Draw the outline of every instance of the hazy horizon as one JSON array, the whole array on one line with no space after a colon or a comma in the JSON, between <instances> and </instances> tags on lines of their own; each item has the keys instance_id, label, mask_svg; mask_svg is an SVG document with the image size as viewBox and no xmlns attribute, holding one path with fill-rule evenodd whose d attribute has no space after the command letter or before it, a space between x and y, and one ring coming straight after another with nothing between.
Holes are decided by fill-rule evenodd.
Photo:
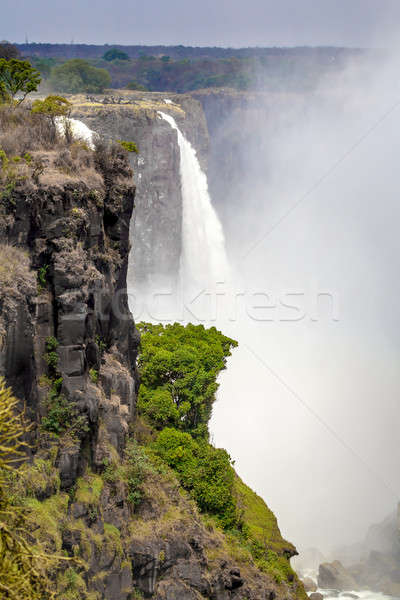
<instances>
[{"instance_id":1,"label":"hazy horizon","mask_svg":"<svg viewBox=\"0 0 400 600\"><path fill-rule=\"evenodd\" d=\"M137 0L120 0L118 4L97 0L95 9L76 0L67 3L49 0L39 0L33 4L26 1L3 0L0 38L23 44L26 38L31 42L66 43L110 44L153 45L220 46L225 47L318 46L367 47L373 44L377 33L383 29L393 30L394 24L400 20L400 4L394 0L353 0L349 3L344 0L328 0L317 4L312 0L283 0L278 4L272 0L248 0L245 9L239 0L206 0L201 3L181 0L170 0L168 4L158 0L147 6Z\"/></svg>"}]
</instances>

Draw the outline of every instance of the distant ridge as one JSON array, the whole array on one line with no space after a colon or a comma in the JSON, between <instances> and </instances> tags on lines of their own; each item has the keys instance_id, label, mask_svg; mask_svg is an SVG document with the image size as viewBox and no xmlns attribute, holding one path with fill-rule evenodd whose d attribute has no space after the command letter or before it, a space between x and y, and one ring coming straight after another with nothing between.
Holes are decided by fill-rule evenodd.
<instances>
[{"instance_id":1,"label":"distant ridge","mask_svg":"<svg viewBox=\"0 0 400 600\"><path fill-rule=\"evenodd\" d=\"M178 45L174 46L154 45L156 46L137 45L106 44L102 45L80 44L22 43L24 44L15 44L23 55L51 58L75 58L79 57L94 58L100 58L111 46L122 50L132 58L138 58L142 55L151 55L158 56L167 55L174 59L193 58L191 59L210 58L214 59L223 58L246 58L268 56L303 56L319 58L323 61L327 59L357 55L367 52L367 50L359 48L329 47L310 47L306 46L298 47L256 47L234 48L212 47L195 47Z\"/></svg>"}]
</instances>

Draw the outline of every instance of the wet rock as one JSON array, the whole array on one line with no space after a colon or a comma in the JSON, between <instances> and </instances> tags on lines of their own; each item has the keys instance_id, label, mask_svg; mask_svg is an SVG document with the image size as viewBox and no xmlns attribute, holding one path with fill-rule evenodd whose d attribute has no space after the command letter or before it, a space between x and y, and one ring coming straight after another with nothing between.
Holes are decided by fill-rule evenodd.
<instances>
[{"instance_id":1,"label":"wet rock","mask_svg":"<svg viewBox=\"0 0 400 600\"><path fill-rule=\"evenodd\" d=\"M334 561L333 563L322 563L319 568L318 581L318 586L323 589L350 590L358 590L358 585L356 581L347 569L338 561Z\"/></svg>"},{"instance_id":2,"label":"wet rock","mask_svg":"<svg viewBox=\"0 0 400 600\"><path fill-rule=\"evenodd\" d=\"M315 581L309 577L305 577L302 581L306 592L316 592L317 588L317 585Z\"/></svg>"}]
</instances>

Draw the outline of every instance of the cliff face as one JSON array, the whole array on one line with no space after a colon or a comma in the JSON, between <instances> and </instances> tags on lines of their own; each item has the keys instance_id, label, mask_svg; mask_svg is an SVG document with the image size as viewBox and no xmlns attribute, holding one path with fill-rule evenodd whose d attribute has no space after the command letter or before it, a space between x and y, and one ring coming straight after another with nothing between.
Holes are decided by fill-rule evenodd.
<instances>
[{"instance_id":1,"label":"cliff face","mask_svg":"<svg viewBox=\"0 0 400 600\"><path fill-rule=\"evenodd\" d=\"M116 174L112 182L105 183L107 174L100 166L86 177L70 177L48 166L39 183L21 178L9 199L2 197L0 227L2 268L20 271L18 279L13 277L0 288L0 374L4 375L16 394L29 408L31 416L38 424L49 409L49 391L75 408L70 417L82 420L78 428L60 444L57 462L63 488L72 485L91 459L97 467L112 450L123 452L129 423L134 415L137 385L136 360L139 338L127 306L126 281L129 246L129 225L133 207L134 193L132 174L123 157L115 154L107 167ZM14 256L10 261L10 246L15 247ZM26 261L25 270L21 268L21 259ZM24 249L20 257L16 248ZM98 378L98 386L92 381Z\"/></svg>"},{"instance_id":2,"label":"cliff face","mask_svg":"<svg viewBox=\"0 0 400 600\"><path fill-rule=\"evenodd\" d=\"M279 146L280 135L291 123L295 123L307 109L307 105L310 101L306 94L294 93L237 91L230 89L209 89L191 92L192 96L201 103L206 117L210 141L208 178L210 193L223 224L229 251L240 253L240 245L245 238L242 220L234 217L246 208L246 223L253 236L257 237L257 232L262 233L262 220L258 217L268 201L266 193L268 179L276 176L274 157L271 153ZM315 102L314 95L311 101Z\"/></svg>"},{"instance_id":3,"label":"cliff face","mask_svg":"<svg viewBox=\"0 0 400 600\"><path fill-rule=\"evenodd\" d=\"M200 104L189 96L167 95L139 92L119 92L114 96L76 97L71 98L74 104L72 116L81 120L94 131L107 138L134 141L138 146L139 154L132 154L130 159L136 175L136 212L131 224L131 239L135 239L135 251L131 253L128 281L130 286L151 288L161 281L174 282L179 271L181 248L182 201L180 185L180 156L176 132L158 115L158 111L169 113L173 116L184 134L197 150L200 162L206 167L208 148L208 136L206 123Z\"/></svg>"},{"instance_id":4,"label":"cliff face","mask_svg":"<svg viewBox=\"0 0 400 600\"><path fill-rule=\"evenodd\" d=\"M100 145L95 152L77 143L59 142L34 150L24 166L12 171L1 169L0 204L0 372L26 407L34 426L30 435L31 453L26 469L10 482L10 495L28 510L29 535L47 555L68 555L72 562L60 564L50 572L59 599L116 600L151 598L158 600L264 600L304 598L304 592L287 560L296 550L282 539L275 518L260 498L237 479L236 495L254 539L269 539L267 552L263 544L244 549L233 535L224 534L209 517L202 516L171 470L158 463L151 463L143 448L151 444L153 434L135 415L138 385L136 365L139 337L127 306L126 283L129 247L129 233L135 190L126 154L117 146L109 148ZM153 107L151 114L138 116L133 136L155 158L158 149L173 166L176 141L171 130L155 118ZM108 123L110 136L128 137L118 119L125 119L124 107L100 108L98 113L88 109L86 124ZM157 180L158 163L148 166L149 187ZM172 175L162 172L159 191ZM256 550L259 562L253 559Z\"/></svg>"}]
</instances>

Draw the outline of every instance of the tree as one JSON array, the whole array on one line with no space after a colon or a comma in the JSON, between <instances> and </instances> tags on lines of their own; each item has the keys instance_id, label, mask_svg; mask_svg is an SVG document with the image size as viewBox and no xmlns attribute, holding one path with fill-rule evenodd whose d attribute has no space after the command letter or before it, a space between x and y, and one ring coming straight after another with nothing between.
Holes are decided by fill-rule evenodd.
<instances>
[{"instance_id":1,"label":"tree","mask_svg":"<svg viewBox=\"0 0 400 600\"><path fill-rule=\"evenodd\" d=\"M1 57L0 62L0 99L13 102L18 93L22 96L17 102L17 105L21 103L29 93L36 91L41 81L40 73L30 65L29 61L13 59L7 60Z\"/></svg>"},{"instance_id":2,"label":"tree","mask_svg":"<svg viewBox=\"0 0 400 600\"><path fill-rule=\"evenodd\" d=\"M207 426L218 385L217 380L219 372L225 368L227 358L231 353L231 349L238 345L235 341L225 336L214 327L207 329L201 325L197 326L190 324L183 326L177 323L167 326L145 323L137 325L142 333L141 342L142 349L138 359L141 376L138 405L140 411L157 430L170 425L189 432L198 437L207 437L208 433Z\"/></svg>"},{"instance_id":3,"label":"tree","mask_svg":"<svg viewBox=\"0 0 400 600\"><path fill-rule=\"evenodd\" d=\"M73 59L67 61L63 64L53 68L50 77L50 83L55 90L65 93L100 93L111 84L111 78L108 72L104 69L94 67L84 60L80 59Z\"/></svg>"},{"instance_id":4,"label":"tree","mask_svg":"<svg viewBox=\"0 0 400 600\"><path fill-rule=\"evenodd\" d=\"M34 100L32 107L32 113L36 113L43 114L49 117L54 126L56 117L64 117L68 116L70 109L72 105L67 99L61 96L55 95L49 95L43 100Z\"/></svg>"},{"instance_id":5,"label":"tree","mask_svg":"<svg viewBox=\"0 0 400 600\"><path fill-rule=\"evenodd\" d=\"M117 48L113 48L109 50L103 55L103 59L110 62L116 60L130 60L128 54L122 51Z\"/></svg>"},{"instance_id":6,"label":"tree","mask_svg":"<svg viewBox=\"0 0 400 600\"><path fill-rule=\"evenodd\" d=\"M3 58L7 60L14 58L19 58L20 54L19 50L12 44L5 40L0 42L0 58Z\"/></svg>"}]
</instances>

